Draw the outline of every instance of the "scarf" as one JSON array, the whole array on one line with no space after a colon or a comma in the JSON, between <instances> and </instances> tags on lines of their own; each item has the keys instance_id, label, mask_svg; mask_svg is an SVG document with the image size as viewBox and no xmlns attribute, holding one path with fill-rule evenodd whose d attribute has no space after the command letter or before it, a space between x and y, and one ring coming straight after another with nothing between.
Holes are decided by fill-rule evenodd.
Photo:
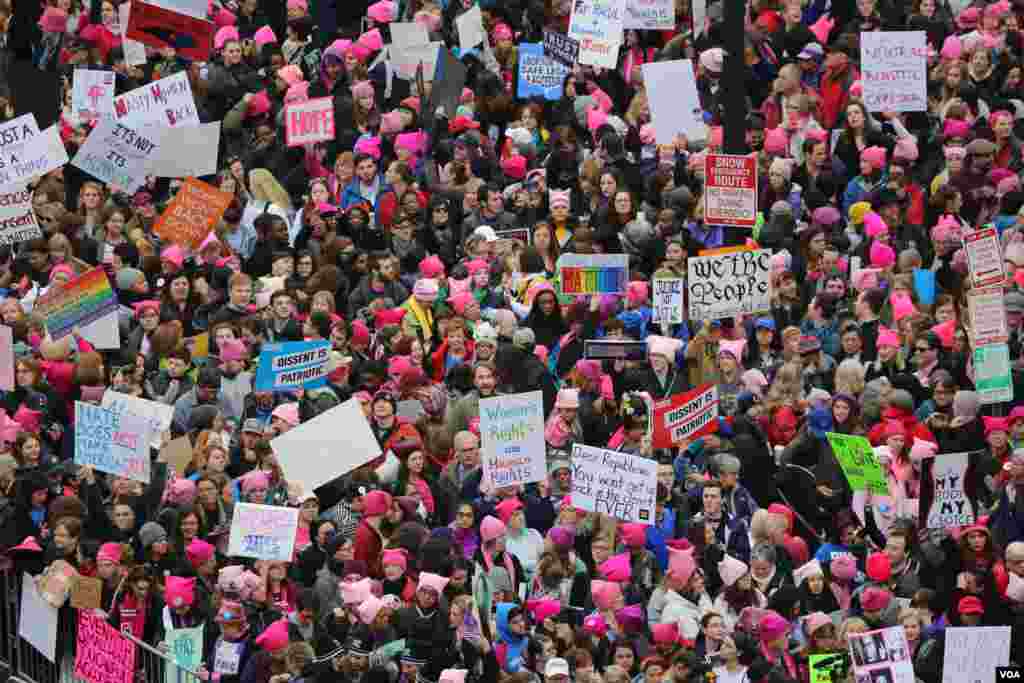
<instances>
[{"instance_id":1,"label":"scarf","mask_svg":"<svg viewBox=\"0 0 1024 683\"><path fill-rule=\"evenodd\" d=\"M503 551L502 553L504 566L508 573L513 587L514 588L518 583L513 561L509 552ZM486 567L489 573L495 564L491 553L481 547L481 552Z\"/></svg>"}]
</instances>

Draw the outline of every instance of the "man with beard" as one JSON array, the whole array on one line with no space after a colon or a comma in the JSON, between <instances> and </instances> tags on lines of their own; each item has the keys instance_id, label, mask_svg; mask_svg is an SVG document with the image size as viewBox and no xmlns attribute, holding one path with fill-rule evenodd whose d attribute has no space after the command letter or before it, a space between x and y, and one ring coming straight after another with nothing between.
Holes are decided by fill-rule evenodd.
<instances>
[{"instance_id":1,"label":"man with beard","mask_svg":"<svg viewBox=\"0 0 1024 683\"><path fill-rule=\"evenodd\" d=\"M226 412L228 407L220 403L220 389L222 378L221 370L213 366L206 366L200 370L196 384L193 388L177 399L175 403L172 424L172 431L179 436L188 432L189 428L190 417L194 409L203 405L214 405Z\"/></svg>"},{"instance_id":2,"label":"man with beard","mask_svg":"<svg viewBox=\"0 0 1024 683\"><path fill-rule=\"evenodd\" d=\"M990 221L997 211L998 205L995 185L989 176L997 149L992 142L979 138L967 145L965 158L962 170L950 179L950 184L962 193L963 203L960 213L961 218L969 224L981 225Z\"/></svg>"}]
</instances>

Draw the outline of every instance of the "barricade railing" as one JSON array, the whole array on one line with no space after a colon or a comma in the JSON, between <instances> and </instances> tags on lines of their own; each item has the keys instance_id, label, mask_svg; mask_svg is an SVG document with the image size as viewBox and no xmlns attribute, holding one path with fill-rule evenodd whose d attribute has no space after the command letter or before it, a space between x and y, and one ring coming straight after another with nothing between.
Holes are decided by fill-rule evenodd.
<instances>
[{"instance_id":1,"label":"barricade railing","mask_svg":"<svg viewBox=\"0 0 1024 683\"><path fill-rule=\"evenodd\" d=\"M19 616L21 601L21 583L11 571L0 571L0 663L0 669L5 669L14 683L84 683L74 673L77 610L67 605L59 610L56 656L53 662L19 635ZM197 673L180 666L162 650L125 633L118 634L136 646L136 683L203 683Z\"/></svg>"}]
</instances>

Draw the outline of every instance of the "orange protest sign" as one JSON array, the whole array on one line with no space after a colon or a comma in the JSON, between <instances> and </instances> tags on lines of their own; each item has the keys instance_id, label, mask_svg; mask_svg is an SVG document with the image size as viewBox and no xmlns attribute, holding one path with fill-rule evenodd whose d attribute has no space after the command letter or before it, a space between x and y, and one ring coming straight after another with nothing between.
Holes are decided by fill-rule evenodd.
<instances>
[{"instance_id":1,"label":"orange protest sign","mask_svg":"<svg viewBox=\"0 0 1024 683\"><path fill-rule=\"evenodd\" d=\"M193 249L197 249L219 220L233 199L232 195L191 177L185 180L178 192L168 205L155 226L154 231L161 238Z\"/></svg>"}]
</instances>

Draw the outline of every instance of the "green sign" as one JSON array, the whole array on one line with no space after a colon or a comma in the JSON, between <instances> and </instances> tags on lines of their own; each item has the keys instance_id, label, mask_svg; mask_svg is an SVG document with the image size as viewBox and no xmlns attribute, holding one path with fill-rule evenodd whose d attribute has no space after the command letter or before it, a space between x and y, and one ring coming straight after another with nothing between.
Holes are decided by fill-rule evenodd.
<instances>
[{"instance_id":1,"label":"green sign","mask_svg":"<svg viewBox=\"0 0 1024 683\"><path fill-rule=\"evenodd\" d=\"M204 625L191 628L169 629L166 634L165 641L167 645L167 655L177 666L169 665L165 667L165 683L182 683L195 678L186 672L197 672L202 665L204 640Z\"/></svg>"},{"instance_id":2,"label":"green sign","mask_svg":"<svg viewBox=\"0 0 1024 683\"><path fill-rule=\"evenodd\" d=\"M868 491L880 495L889 495L887 479L868 439L864 437L828 432L827 438L838 461L853 491Z\"/></svg>"},{"instance_id":3,"label":"green sign","mask_svg":"<svg viewBox=\"0 0 1024 683\"><path fill-rule=\"evenodd\" d=\"M979 396L981 403L985 405L1003 402L1009 402L1013 400L1013 390L1008 347L1005 343L978 347L974 350L975 388Z\"/></svg>"},{"instance_id":4,"label":"green sign","mask_svg":"<svg viewBox=\"0 0 1024 683\"><path fill-rule=\"evenodd\" d=\"M825 654L810 654L809 661L810 683L833 683L833 679L831 671L835 667L834 662L838 653L829 653ZM837 675L836 680L840 680Z\"/></svg>"}]
</instances>

